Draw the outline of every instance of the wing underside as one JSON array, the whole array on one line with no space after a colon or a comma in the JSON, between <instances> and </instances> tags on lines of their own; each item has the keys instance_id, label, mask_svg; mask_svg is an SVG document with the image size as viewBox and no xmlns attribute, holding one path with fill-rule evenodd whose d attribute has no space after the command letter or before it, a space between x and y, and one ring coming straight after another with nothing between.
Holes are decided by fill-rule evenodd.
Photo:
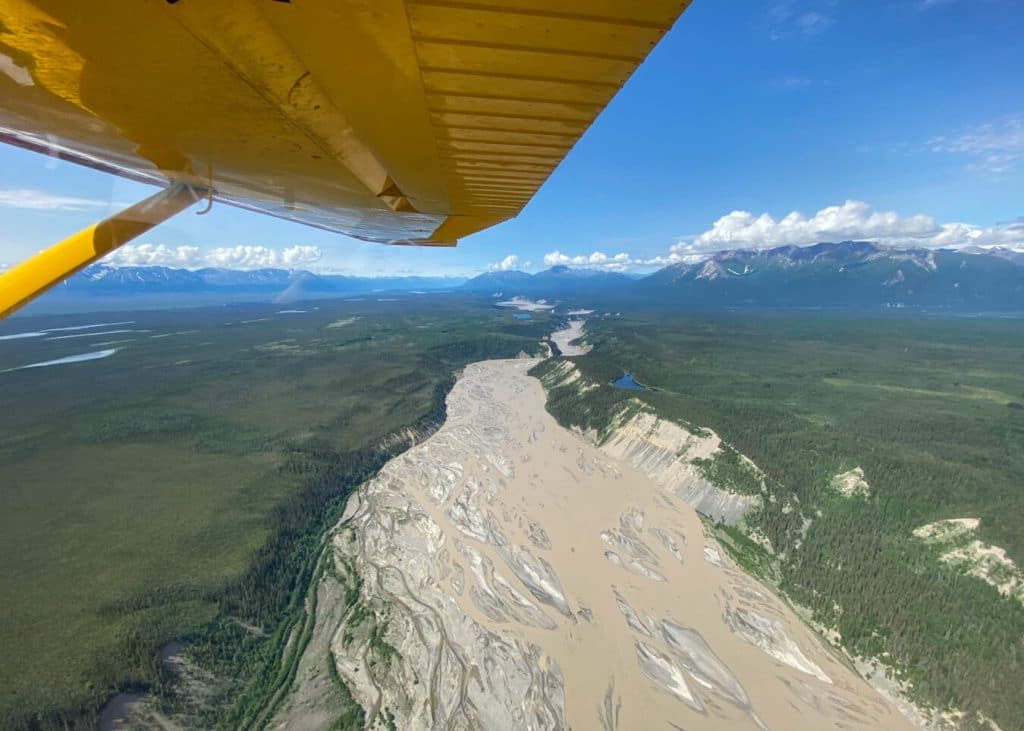
<instances>
[{"instance_id":1,"label":"wing underside","mask_svg":"<svg viewBox=\"0 0 1024 731\"><path fill-rule=\"evenodd\" d=\"M211 190L218 200L367 240L393 244L452 245L460 237L516 216L685 8L681 0L509 0L477 3L452 0L190 0L162 1L0 0L0 139L149 183L183 182Z\"/></svg>"}]
</instances>

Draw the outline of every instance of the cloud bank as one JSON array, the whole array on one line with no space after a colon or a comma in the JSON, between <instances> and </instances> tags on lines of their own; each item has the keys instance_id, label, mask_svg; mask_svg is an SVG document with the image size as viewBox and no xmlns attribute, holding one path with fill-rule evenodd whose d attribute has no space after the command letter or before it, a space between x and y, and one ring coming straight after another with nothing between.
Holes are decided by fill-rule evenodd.
<instances>
[{"instance_id":1,"label":"cloud bank","mask_svg":"<svg viewBox=\"0 0 1024 731\"><path fill-rule=\"evenodd\" d=\"M828 206L808 217L796 210L777 220L767 213L756 216L748 211L735 210L716 220L711 228L685 244L686 251L711 251L729 248L768 248L781 245L807 245L825 241L868 240L890 245L917 246L933 248L1016 243L1022 239L1022 233L1019 222L984 228L965 223L937 223L933 217L922 213L905 217L893 211L881 212L873 211L870 205L862 201L849 200L841 205Z\"/></svg>"},{"instance_id":2,"label":"cloud bank","mask_svg":"<svg viewBox=\"0 0 1024 731\"><path fill-rule=\"evenodd\" d=\"M961 222L939 223L934 217L922 213L906 216L894 211L876 211L865 201L849 200L844 203L825 207L812 214L793 211L779 218L767 212L757 214L744 210L734 210L718 218L702 233L679 240L663 252L652 256L635 256L626 251L611 253L600 250L577 254L554 250L543 255L543 266L565 265L620 272L649 269L679 263L692 263L704 259L711 253L727 249L764 249L784 245L809 245L825 241L866 240L886 245L931 248L962 248L968 246L1024 246L1024 217L987 227ZM236 269L279 268L302 268L320 260L323 254L317 246L299 245L278 249L257 245L241 245L203 250L196 246L141 243L122 247L104 259L105 263L115 266L165 266L183 268L210 266ZM516 254L509 254L500 261L487 265L486 271L507 271L532 268L532 262L524 261Z\"/></svg>"},{"instance_id":3,"label":"cloud bank","mask_svg":"<svg viewBox=\"0 0 1024 731\"><path fill-rule=\"evenodd\" d=\"M609 255L599 251L595 251L589 255L568 256L556 250L548 253L544 256L544 262L546 266L567 265L612 269L612 270L626 266L632 261L628 254L624 253Z\"/></svg>"},{"instance_id":4,"label":"cloud bank","mask_svg":"<svg viewBox=\"0 0 1024 731\"><path fill-rule=\"evenodd\" d=\"M624 272L639 268L648 268L656 266L661 266L690 260L685 254L670 251L666 254L648 258L635 258L625 252L610 255L600 251L595 251L588 255L580 255L570 256L556 250L548 253L544 257L544 265L549 266L564 265L617 272Z\"/></svg>"},{"instance_id":5,"label":"cloud bank","mask_svg":"<svg viewBox=\"0 0 1024 731\"><path fill-rule=\"evenodd\" d=\"M936 248L960 248L968 246L1024 245L1024 217L989 227L957 222L939 223L931 216L924 214L905 216L893 211L875 211L864 201L849 200L842 204L825 207L810 216L796 210L778 219L767 213L756 215L749 211L735 210L717 219L709 229L698 235L678 241L664 254L646 258L636 258L625 252L609 255L598 250L588 255L569 255L557 250L544 255L544 263L549 266L563 264L614 271L665 266L674 263L699 261L711 253L727 249L763 249L786 245L804 246L828 241L865 240L893 246Z\"/></svg>"},{"instance_id":6,"label":"cloud bank","mask_svg":"<svg viewBox=\"0 0 1024 731\"><path fill-rule=\"evenodd\" d=\"M128 244L114 251L102 260L105 264L116 266L159 266L184 267L194 265L199 259L199 247L193 246L184 246L170 247L163 244L156 244L145 243L136 245Z\"/></svg>"},{"instance_id":7,"label":"cloud bank","mask_svg":"<svg viewBox=\"0 0 1024 731\"><path fill-rule=\"evenodd\" d=\"M103 263L113 266L162 266L182 268L205 266L239 269L252 269L276 267L295 268L317 262L322 256L321 250L317 246L298 245L279 250L253 245L240 245L232 247L218 247L202 255L198 246L179 246L173 247L161 244L126 244L103 259Z\"/></svg>"}]
</instances>

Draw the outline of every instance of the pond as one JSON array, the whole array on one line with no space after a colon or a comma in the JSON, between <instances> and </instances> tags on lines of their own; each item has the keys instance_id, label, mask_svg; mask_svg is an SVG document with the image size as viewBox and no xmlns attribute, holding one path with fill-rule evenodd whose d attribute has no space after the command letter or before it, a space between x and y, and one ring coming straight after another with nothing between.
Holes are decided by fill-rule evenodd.
<instances>
[{"instance_id":1,"label":"pond","mask_svg":"<svg viewBox=\"0 0 1024 731\"><path fill-rule=\"evenodd\" d=\"M518 320L532 320L532 315L525 313L517 313L512 316Z\"/></svg>"},{"instance_id":2,"label":"pond","mask_svg":"<svg viewBox=\"0 0 1024 731\"><path fill-rule=\"evenodd\" d=\"M613 387L628 390L647 390L647 387L635 381L632 374L627 372L624 375L612 382Z\"/></svg>"}]
</instances>

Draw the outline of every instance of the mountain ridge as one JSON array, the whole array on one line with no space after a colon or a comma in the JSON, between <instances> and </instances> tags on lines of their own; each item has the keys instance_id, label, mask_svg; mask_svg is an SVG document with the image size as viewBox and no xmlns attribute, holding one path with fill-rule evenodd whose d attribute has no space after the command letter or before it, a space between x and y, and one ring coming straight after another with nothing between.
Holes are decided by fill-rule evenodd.
<instances>
[{"instance_id":1,"label":"mountain ridge","mask_svg":"<svg viewBox=\"0 0 1024 731\"><path fill-rule=\"evenodd\" d=\"M503 295L543 295L548 297L599 296L685 307L811 308L816 307L860 309L931 308L958 311L1024 311L1024 252L1008 247L966 250L887 247L870 241L850 241L799 246L786 245L765 249L733 249L710 253L699 261L673 263L637 281L621 274L591 270L590 276L567 277L564 271L551 269L532 275L513 271L481 275L463 285L470 289L499 288ZM591 287L579 286L578 282L593 283Z\"/></svg>"},{"instance_id":2,"label":"mountain ridge","mask_svg":"<svg viewBox=\"0 0 1024 731\"><path fill-rule=\"evenodd\" d=\"M512 286L516 294L531 294L555 288L562 292L581 293L585 292L590 293L609 287L624 286L636 280L623 273L582 268L574 269L564 265L557 265L533 274L514 270L483 273L462 284L462 289L482 291L502 290Z\"/></svg>"},{"instance_id":3,"label":"mountain ridge","mask_svg":"<svg viewBox=\"0 0 1024 731\"><path fill-rule=\"evenodd\" d=\"M847 308L851 309L930 308L954 311L1024 311L1024 248L1006 247L951 249L900 248L853 240L804 246L784 245L766 249L733 249L710 253L698 261L673 263L641 278L627 273L559 265L533 274L515 270L487 272L472 278L406 276L373 278L276 268L241 270L211 267L193 270L156 266L113 267L101 264L91 266L54 288L33 311L95 308L156 307L213 304L244 301L284 303L373 292L458 291L477 294L575 299L586 305L610 301L624 305L632 302L691 308Z\"/></svg>"}]
</instances>

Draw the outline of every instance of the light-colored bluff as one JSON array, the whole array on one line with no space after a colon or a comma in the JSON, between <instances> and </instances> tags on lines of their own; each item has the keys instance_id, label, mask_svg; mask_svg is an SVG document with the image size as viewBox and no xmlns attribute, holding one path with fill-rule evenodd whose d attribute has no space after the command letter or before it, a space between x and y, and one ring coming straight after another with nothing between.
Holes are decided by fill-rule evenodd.
<instances>
[{"instance_id":1,"label":"light-colored bluff","mask_svg":"<svg viewBox=\"0 0 1024 731\"><path fill-rule=\"evenodd\" d=\"M535 360L481 362L468 366L448 397L448 420L432 437L393 460L351 499L345 515L330 537L328 567L317 587L316 621L291 693L271 726L283 728L325 728L339 709L332 672L348 685L372 728L431 729L742 729L909 728L908 722L844 663L770 591L734 566L710 536L688 500L700 477L675 456L713 448L700 437L660 433L657 424L634 420L600 447L562 427L545 411L543 386L525 373Z\"/></svg>"},{"instance_id":2,"label":"light-colored bluff","mask_svg":"<svg viewBox=\"0 0 1024 731\"><path fill-rule=\"evenodd\" d=\"M722 448L722 441L716 433L707 428L691 431L674 422L660 418L634 398L613 419L600 440L595 432L581 433L584 438L599 445L603 452L629 464L675 495L702 514L730 525L736 523L746 512L760 503L760 496L738 494L715 486L704 477L695 461L713 458ZM598 386L592 382L586 382L572 361L562 360L542 379L547 389L573 386L583 393ZM760 474L760 469L740 455L754 474Z\"/></svg>"}]
</instances>

